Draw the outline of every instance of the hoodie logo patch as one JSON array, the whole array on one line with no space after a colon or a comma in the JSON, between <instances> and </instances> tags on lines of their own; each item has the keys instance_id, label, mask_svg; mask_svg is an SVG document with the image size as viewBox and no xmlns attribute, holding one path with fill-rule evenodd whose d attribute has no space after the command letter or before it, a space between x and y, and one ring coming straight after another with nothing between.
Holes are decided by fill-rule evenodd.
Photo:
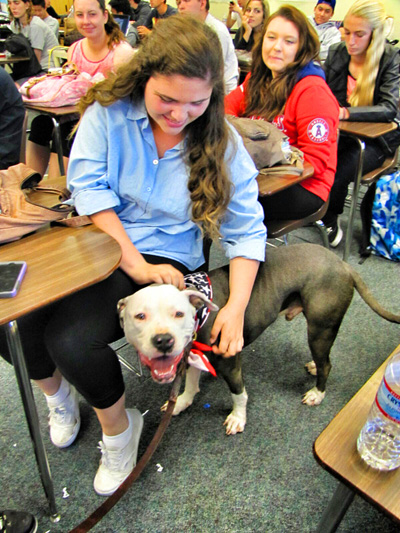
<instances>
[{"instance_id":1,"label":"hoodie logo patch","mask_svg":"<svg viewBox=\"0 0 400 533\"><path fill-rule=\"evenodd\" d=\"M327 123L324 119L320 118L316 118L310 122L307 129L307 133L310 140L315 143L321 143L325 142L328 138L329 134L329 127Z\"/></svg>"}]
</instances>

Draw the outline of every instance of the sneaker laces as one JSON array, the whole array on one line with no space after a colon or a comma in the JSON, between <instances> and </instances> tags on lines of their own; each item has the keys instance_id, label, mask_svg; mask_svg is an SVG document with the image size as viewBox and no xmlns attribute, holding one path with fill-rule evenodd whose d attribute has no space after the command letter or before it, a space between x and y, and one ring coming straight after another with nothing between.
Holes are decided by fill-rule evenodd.
<instances>
[{"instance_id":1,"label":"sneaker laces","mask_svg":"<svg viewBox=\"0 0 400 533\"><path fill-rule=\"evenodd\" d=\"M120 471L120 464L123 457L124 449L109 449L104 445L103 441L99 441L98 448L101 452L102 456L101 460L101 464L111 471Z\"/></svg>"},{"instance_id":2,"label":"sneaker laces","mask_svg":"<svg viewBox=\"0 0 400 533\"><path fill-rule=\"evenodd\" d=\"M49 417L52 423L55 423L60 425L64 425L70 423L71 423L71 419L72 415L64 404L62 404L57 406L49 408L50 413Z\"/></svg>"}]
</instances>

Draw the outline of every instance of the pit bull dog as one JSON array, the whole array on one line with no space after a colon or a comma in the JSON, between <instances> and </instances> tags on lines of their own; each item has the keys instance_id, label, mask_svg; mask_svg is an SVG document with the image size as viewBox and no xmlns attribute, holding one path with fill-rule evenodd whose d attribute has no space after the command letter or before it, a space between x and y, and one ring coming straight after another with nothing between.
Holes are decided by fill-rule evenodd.
<instances>
[{"instance_id":1,"label":"pit bull dog","mask_svg":"<svg viewBox=\"0 0 400 533\"><path fill-rule=\"evenodd\" d=\"M372 310L388 321L400 323L400 316L387 311L379 304L357 272L333 253L322 247L311 243L278 247L268 251L265 263L260 266L245 316L244 331L245 346L251 344L283 311L289 321L302 311L307 321L308 341L313 360L306 365L307 370L317 377L316 385L305 394L302 401L309 406L320 404L325 396L326 383L331 367L329 355L343 318L350 304L355 288ZM121 323L127 340L137 349L142 363L150 367L152 378L159 383L170 383L175 377L177 366L183 355L185 347L192 341L196 309L205 305L211 310L210 317L197 336L201 343L208 343L212 326L218 309L225 305L229 294L229 266L213 269L209 274L214 294L213 303L201 293L192 289L181 291L171 285L151 285L122 300L118 304ZM226 380L232 395L233 409L224 422L227 434L234 434L245 430L247 394L244 386L241 367L241 353L228 359L211 354L206 353L217 373ZM174 411L175 416L192 404L195 395L199 390L199 379L201 371L189 366L184 392L178 398Z\"/></svg>"}]
</instances>

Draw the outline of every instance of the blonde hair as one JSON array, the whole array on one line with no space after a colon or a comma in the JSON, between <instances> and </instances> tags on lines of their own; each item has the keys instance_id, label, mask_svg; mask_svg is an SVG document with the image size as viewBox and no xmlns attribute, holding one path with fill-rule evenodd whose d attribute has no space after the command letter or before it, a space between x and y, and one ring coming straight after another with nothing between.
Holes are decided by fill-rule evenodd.
<instances>
[{"instance_id":1,"label":"blonde hair","mask_svg":"<svg viewBox=\"0 0 400 533\"><path fill-rule=\"evenodd\" d=\"M371 39L367 49L364 64L360 74L357 79L355 88L349 98L349 102L352 107L361 106L368 106L372 105L376 79L378 73L380 61L384 51L388 27L390 20L386 15L384 6L379 0L356 0L347 13L344 20L344 25L348 16L352 16L361 18L366 20L372 31Z\"/></svg>"},{"instance_id":2,"label":"blonde hair","mask_svg":"<svg viewBox=\"0 0 400 533\"><path fill-rule=\"evenodd\" d=\"M263 13L263 19L261 24L260 31L258 31L256 36L253 29L253 31L254 37L256 42L261 35L262 34L263 26L265 22L268 18L270 14L270 8L269 4L267 0L257 0L261 5ZM245 14L247 9L248 8L250 3L255 0L248 0L247 0L242 10L243 14ZM245 31L245 29L243 25L241 25L240 30L239 29L241 38L242 37Z\"/></svg>"},{"instance_id":3,"label":"blonde hair","mask_svg":"<svg viewBox=\"0 0 400 533\"><path fill-rule=\"evenodd\" d=\"M118 74L111 74L103 81L93 86L80 101L80 110L82 114L87 107L96 101L103 106L108 106L122 98L129 97L134 103L142 100L148 80L155 75L171 76L180 75L189 78L198 78L209 81L212 91L209 104L204 113L185 127L184 157L189 170L188 186L191 202L191 219L212 239L220 237L219 229L231 197L232 187L225 161L225 154L230 134L225 120L224 105L223 56L218 36L209 26L189 15L175 15L159 22L129 62L118 70Z\"/></svg>"}]
</instances>

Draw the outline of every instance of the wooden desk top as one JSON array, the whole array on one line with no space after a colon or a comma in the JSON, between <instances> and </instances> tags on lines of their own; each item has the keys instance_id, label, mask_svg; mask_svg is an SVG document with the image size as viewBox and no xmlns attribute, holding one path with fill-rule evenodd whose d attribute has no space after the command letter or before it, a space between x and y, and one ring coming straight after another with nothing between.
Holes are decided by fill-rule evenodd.
<instances>
[{"instance_id":1,"label":"wooden desk top","mask_svg":"<svg viewBox=\"0 0 400 533\"><path fill-rule=\"evenodd\" d=\"M344 132L358 136L362 137L366 137L374 139L396 129L397 129L397 124L393 122L387 123L358 122L356 122L341 120L339 123L339 128L340 132Z\"/></svg>"},{"instance_id":2,"label":"wooden desk top","mask_svg":"<svg viewBox=\"0 0 400 533\"><path fill-rule=\"evenodd\" d=\"M121 256L121 249L116 241L93 225L76 228L58 226L38 231L34 234L12 243L0 245L0 261L6 261L23 260L27 262L27 272L17 296L13 298L0 299L0 325L20 317L34 310L104 279L118 267Z\"/></svg>"},{"instance_id":3,"label":"wooden desk top","mask_svg":"<svg viewBox=\"0 0 400 533\"><path fill-rule=\"evenodd\" d=\"M28 57L16 56L12 56L8 57L0 57L0 65L6 65L16 63L18 62L29 61L29 59Z\"/></svg>"},{"instance_id":4,"label":"wooden desk top","mask_svg":"<svg viewBox=\"0 0 400 533\"><path fill-rule=\"evenodd\" d=\"M28 109L34 110L44 114L47 114L51 116L57 117L72 114L79 114L77 105L64 106L60 107L45 107L34 104L29 103L29 101L24 101L24 106Z\"/></svg>"},{"instance_id":5,"label":"wooden desk top","mask_svg":"<svg viewBox=\"0 0 400 533\"><path fill-rule=\"evenodd\" d=\"M381 381L386 365L386 361L381 366L351 400L338 414L314 442L314 455L320 464L342 482L394 519L400 522L400 469L389 472L381 472L370 467L361 459L357 451L356 444L359 433L363 427ZM399 345L395 351L400 349Z\"/></svg>"},{"instance_id":6,"label":"wooden desk top","mask_svg":"<svg viewBox=\"0 0 400 533\"><path fill-rule=\"evenodd\" d=\"M272 195L306 179L313 176L314 172L314 169L310 163L304 161L304 169L301 175L291 175L287 174L283 175L278 175L273 173L269 174L258 174L257 179L259 190L259 196L265 196Z\"/></svg>"}]
</instances>

